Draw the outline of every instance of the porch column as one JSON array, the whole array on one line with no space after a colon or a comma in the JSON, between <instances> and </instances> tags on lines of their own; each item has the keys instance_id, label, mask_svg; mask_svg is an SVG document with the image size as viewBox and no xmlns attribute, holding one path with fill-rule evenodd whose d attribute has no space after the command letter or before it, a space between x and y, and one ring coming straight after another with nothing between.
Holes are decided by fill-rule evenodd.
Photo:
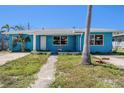
<instances>
[{"instance_id":1,"label":"porch column","mask_svg":"<svg viewBox=\"0 0 124 93\"><path fill-rule=\"evenodd\" d=\"M33 51L36 51L36 34L34 32L33 39Z\"/></svg>"}]
</instances>

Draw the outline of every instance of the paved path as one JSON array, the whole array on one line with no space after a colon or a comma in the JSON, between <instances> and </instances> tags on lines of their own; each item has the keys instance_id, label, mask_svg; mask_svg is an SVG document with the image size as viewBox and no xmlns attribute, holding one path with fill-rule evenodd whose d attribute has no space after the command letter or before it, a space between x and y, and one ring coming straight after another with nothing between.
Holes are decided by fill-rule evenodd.
<instances>
[{"instance_id":1,"label":"paved path","mask_svg":"<svg viewBox=\"0 0 124 93\"><path fill-rule=\"evenodd\" d=\"M42 67L41 66L41 70L38 72L37 77L38 75L38 80L36 80L35 84L30 87L35 88L45 88L49 87L49 85L55 78L55 63L57 60L57 56L53 55L51 55L48 59L47 63Z\"/></svg>"},{"instance_id":2,"label":"paved path","mask_svg":"<svg viewBox=\"0 0 124 93\"><path fill-rule=\"evenodd\" d=\"M2 65L10 61L14 60L18 58L23 57L31 53L8 53L10 52L6 53L2 53L1 51L0 56L0 65Z\"/></svg>"},{"instance_id":3,"label":"paved path","mask_svg":"<svg viewBox=\"0 0 124 93\"><path fill-rule=\"evenodd\" d=\"M7 54L11 53L10 52L6 51L0 51L0 56Z\"/></svg>"},{"instance_id":4,"label":"paved path","mask_svg":"<svg viewBox=\"0 0 124 93\"><path fill-rule=\"evenodd\" d=\"M119 67L119 68L123 68L124 70L124 56L116 55L93 55L97 57L101 57L104 58L102 57L109 58L111 59L107 60L103 60L107 63L110 63L115 65Z\"/></svg>"}]
</instances>

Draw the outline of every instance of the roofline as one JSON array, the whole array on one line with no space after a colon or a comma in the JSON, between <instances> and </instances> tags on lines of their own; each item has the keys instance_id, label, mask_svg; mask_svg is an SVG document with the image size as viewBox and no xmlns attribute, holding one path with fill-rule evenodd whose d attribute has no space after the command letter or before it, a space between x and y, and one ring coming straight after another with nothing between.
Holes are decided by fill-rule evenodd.
<instances>
[{"instance_id":1,"label":"roofline","mask_svg":"<svg viewBox=\"0 0 124 93\"><path fill-rule=\"evenodd\" d=\"M72 31L74 35L74 32L76 34L80 34L84 32L85 32L86 29L84 28L85 29L78 28L72 29L74 28L47 28L45 29L39 29L25 30L15 31L5 32L1 33L4 34L20 34L18 33L27 34L33 34L35 32L39 32L40 34L40 31ZM124 30L118 30L110 29L96 28L91 28L91 30L90 28L91 32L124 32Z\"/></svg>"},{"instance_id":2,"label":"roofline","mask_svg":"<svg viewBox=\"0 0 124 93\"><path fill-rule=\"evenodd\" d=\"M113 35L113 37L124 36L124 33L120 34Z\"/></svg>"}]
</instances>

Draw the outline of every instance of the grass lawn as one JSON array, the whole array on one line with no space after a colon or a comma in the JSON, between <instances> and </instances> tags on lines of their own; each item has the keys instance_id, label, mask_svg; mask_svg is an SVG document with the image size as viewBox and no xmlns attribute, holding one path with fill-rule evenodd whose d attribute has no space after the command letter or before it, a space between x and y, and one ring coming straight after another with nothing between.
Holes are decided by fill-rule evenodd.
<instances>
[{"instance_id":1,"label":"grass lawn","mask_svg":"<svg viewBox=\"0 0 124 93\"><path fill-rule=\"evenodd\" d=\"M116 49L118 50L114 50L113 53L113 54L118 55L124 55L124 49Z\"/></svg>"},{"instance_id":2,"label":"grass lawn","mask_svg":"<svg viewBox=\"0 0 124 93\"><path fill-rule=\"evenodd\" d=\"M121 70L116 67L116 66L109 64L102 64L94 62L98 59L96 59L92 57L92 61L93 65L80 65L81 57L80 55L59 55L58 58L58 60L56 64L56 73L55 80L50 86L50 87L54 87L71 88L89 88L103 88L108 87L106 88L117 87L124 87L124 70Z\"/></svg>"},{"instance_id":3,"label":"grass lawn","mask_svg":"<svg viewBox=\"0 0 124 93\"><path fill-rule=\"evenodd\" d=\"M30 84L33 83L36 78L35 75L40 69L43 64L45 64L46 61L48 57L48 55L43 55L32 54L28 55L22 58L17 59L7 63L4 65L0 66L0 87L9 88L14 87L12 88L25 87L30 87Z\"/></svg>"}]
</instances>

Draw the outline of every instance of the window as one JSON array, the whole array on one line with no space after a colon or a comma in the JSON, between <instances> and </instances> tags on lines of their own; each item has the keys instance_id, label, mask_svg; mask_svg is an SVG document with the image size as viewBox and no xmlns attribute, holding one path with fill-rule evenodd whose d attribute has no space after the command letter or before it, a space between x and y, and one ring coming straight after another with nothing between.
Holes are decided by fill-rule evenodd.
<instances>
[{"instance_id":1,"label":"window","mask_svg":"<svg viewBox=\"0 0 124 93\"><path fill-rule=\"evenodd\" d=\"M61 36L61 42L62 46L63 44L67 44L67 36Z\"/></svg>"},{"instance_id":2,"label":"window","mask_svg":"<svg viewBox=\"0 0 124 93\"><path fill-rule=\"evenodd\" d=\"M67 44L67 36L54 36L53 39L53 44L56 45L63 45Z\"/></svg>"},{"instance_id":3,"label":"window","mask_svg":"<svg viewBox=\"0 0 124 93\"><path fill-rule=\"evenodd\" d=\"M95 35L95 45L103 45L103 35Z\"/></svg>"},{"instance_id":4,"label":"window","mask_svg":"<svg viewBox=\"0 0 124 93\"><path fill-rule=\"evenodd\" d=\"M95 44L95 40L94 36L96 35L90 35L90 45L94 45Z\"/></svg>"},{"instance_id":5,"label":"window","mask_svg":"<svg viewBox=\"0 0 124 93\"><path fill-rule=\"evenodd\" d=\"M54 39L53 44L58 45L60 44L60 37L58 36L54 36Z\"/></svg>"},{"instance_id":6,"label":"window","mask_svg":"<svg viewBox=\"0 0 124 93\"><path fill-rule=\"evenodd\" d=\"M103 35L90 35L90 45L103 45Z\"/></svg>"}]
</instances>

